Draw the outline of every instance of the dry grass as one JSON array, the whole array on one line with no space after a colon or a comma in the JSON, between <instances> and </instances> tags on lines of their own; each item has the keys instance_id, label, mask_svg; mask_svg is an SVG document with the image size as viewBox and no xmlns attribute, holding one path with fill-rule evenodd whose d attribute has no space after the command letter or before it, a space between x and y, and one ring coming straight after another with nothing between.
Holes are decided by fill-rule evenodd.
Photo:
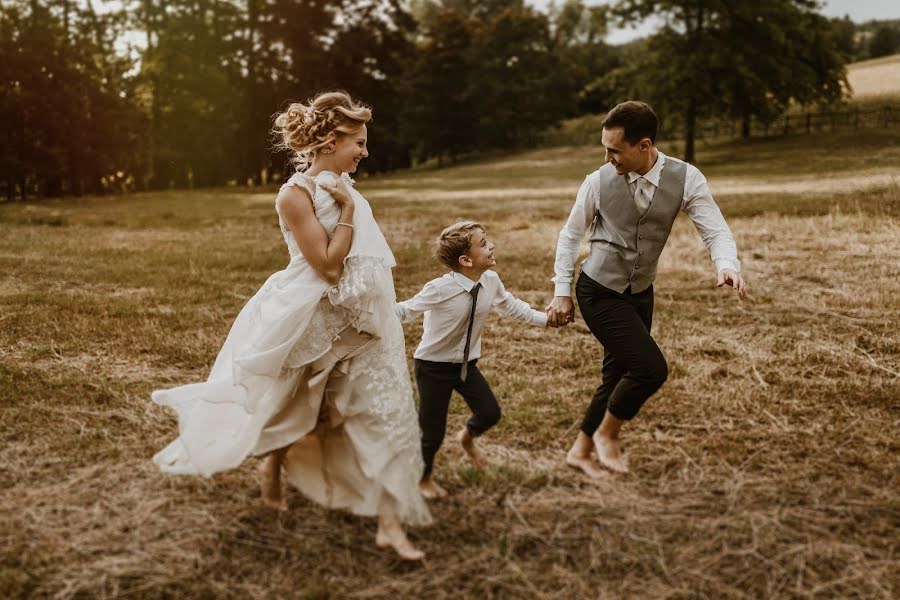
<instances>
[{"instance_id":1,"label":"dry grass","mask_svg":"<svg viewBox=\"0 0 900 600\"><path fill-rule=\"evenodd\" d=\"M886 96L900 94L900 54L892 55L854 63L848 65L848 81L852 89L854 100L873 96Z\"/></svg>"},{"instance_id":2,"label":"dry grass","mask_svg":"<svg viewBox=\"0 0 900 600\"><path fill-rule=\"evenodd\" d=\"M753 293L743 302L712 286L711 266L692 226L680 218L661 262L654 330L671 364L671 379L626 432L634 474L591 485L561 463L598 378L601 349L582 325L548 332L494 319L486 334L483 367L504 407L504 421L483 440L494 466L485 475L471 471L452 445L439 454L437 476L453 496L433 506L437 524L411 533L429 555L424 566L404 565L373 546L374 522L322 509L291 493L289 513L276 517L259 506L253 464L208 480L162 476L148 460L175 432L174 418L148 401L151 389L203 377L235 314L270 272L284 266L286 255L272 212L272 195L223 192L171 193L0 207L0 432L0 597L600 598L894 598L898 592L898 424L900 420L900 192L896 177L868 186L771 189L772 178L793 170L851 181L877 172L899 175L879 159L900 149L900 138L828 137L808 140L807 162L787 168L771 157L793 156L794 149L773 143L709 148L700 156L739 243ZM567 192L518 198L497 189L576 186L597 154L594 149L573 149L547 156L508 157L505 171L495 163L420 173L434 185L417 186L417 172L362 182L398 257L397 289L404 297L441 271L425 252L430 239L448 221L465 215L486 222L498 246L499 269L508 287L540 308L548 301L555 237L573 198ZM462 402L453 401L452 429L466 418ZM466 192L453 200L428 196L435 191ZM418 325L407 330L410 354L421 330ZM729 194L725 182L740 177L743 187ZM849 149L853 161L832 155Z\"/></svg>"}]
</instances>

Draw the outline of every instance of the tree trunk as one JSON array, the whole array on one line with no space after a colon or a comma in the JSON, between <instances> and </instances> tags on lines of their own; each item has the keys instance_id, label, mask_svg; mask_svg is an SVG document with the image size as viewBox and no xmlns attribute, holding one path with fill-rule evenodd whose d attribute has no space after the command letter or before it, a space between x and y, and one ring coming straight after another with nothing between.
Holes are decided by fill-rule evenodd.
<instances>
[{"instance_id":1,"label":"tree trunk","mask_svg":"<svg viewBox=\"0 0 900 600\"><path fill-rule=\"evenodd\" d=\"M685 144L684 159L686 162L693 163L695 159L695 136L696 130L697 102L695 97L691 97L689 101L685 117Z\"/></svg>"},{"instance_id":2,"label":"tree trunk","mask_svg":"<svg viewBox=\"0 0 900 600\"><path fill-rule=\"evenodd\" d=\"M742 115L741 126L741 133L742 139L747 140L751 137L751 117L750 112L745 109Z\"/></svg>"}]
</instances>

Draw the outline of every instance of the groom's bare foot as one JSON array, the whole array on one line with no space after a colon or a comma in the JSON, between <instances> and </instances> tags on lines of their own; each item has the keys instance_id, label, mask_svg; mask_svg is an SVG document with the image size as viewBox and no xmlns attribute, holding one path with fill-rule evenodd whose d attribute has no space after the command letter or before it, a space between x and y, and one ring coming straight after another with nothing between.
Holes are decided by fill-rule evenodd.
<instances>
[{"instance_id":1,"label":"groom's bare foot","mask_svg":"<svg viewBox=\"0 0 900 600\"><path fill-rule=\"evenodd\" d=\"M275 464L268 456L260 464L258 470L260 482L261 500L264 506L275 510L286 511L288 507L285 499L282 494L280 476L280 464ZM279 471L274 471L273 466L274 465Z\"/></svg>"},{"instance_id":2,"label":"groom's bare foot","mask_svg":"<svg viewBox=\"0 0 900 600\"><path fill-rule=\"evenodd\" d=\"M474 438L472 437L467 428L464 427L456 436L457 440L460 444L477 470L484 470L487 466L487 461L476 446Z\"/></svg>"},{"instance_id":3,"label":"groom's bare foot","mask_svg":"<svg viewBox=\"0 0 900 600\"><path fill-rule=\"evenodd\" d=\"M598 460L601 465L614 472L619 473L628 473L629 471L626 458L623 453L618 439L614 439L595 433L592 438L597 454Z\"/></svg>"},{"instance_id":4,"label":"groom's bare foot","mask_svg":"<svg viewBox=\"0 0 900 600\"><path fill-rule=\"evenodd\" d=\"M422 495L425 499L432 500L447 497L448 492L429 477L422 480L419 484L419 488Z\"/></svg>"},{"instance_id":5,"label":"groom's bare foot","mask_svg":"<svg viewBox=\"0 0 900 600\"><path fill-rule=\"evenodd\" d=\"M422 560L426 557L424 552L414 547L407 537L402 527L398 523L389 525L379 525L378 531L376 535L376 545L380 548L392 548L402 560L417 561Z\"/></svg>"},{"instance_id":6,"label":"groom's bare foot","mask_svg":"<svg viewBox=\"0 0 900 600\"><path fill-rule=\"evenodd\" d=\"M608 472L602 469L590 455L586 456L579 455L570 450L566 456L566 463L571 467L581 471L593 479L600 479L608 476Z\"/></svg>"}]
</instances>

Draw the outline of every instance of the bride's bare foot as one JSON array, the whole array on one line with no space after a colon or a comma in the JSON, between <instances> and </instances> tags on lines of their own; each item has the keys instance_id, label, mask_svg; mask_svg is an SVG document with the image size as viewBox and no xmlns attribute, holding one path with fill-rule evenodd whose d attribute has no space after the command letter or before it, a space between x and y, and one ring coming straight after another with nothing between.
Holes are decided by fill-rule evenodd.
<instances>
[{"instance_id":1,"label":"bride's bare foot","mask_svg":"<svg viewBox=\"0 0 900 600\"><path fill-rule=\"evenodd\" d=\"M272 456L267 456L260 464L258 468L260 483L261 498L263 505L274 510L287 511L287 504L282 494L280 476L280 464L274 460Z\"/></svg>"},{"instance_id":2,"label":"bride's bare foot","mask_svg":"<svg viewBox=\"0 0 900 600\"><path fill-rule=\"evenodd\" d=\"M464 427L456 436L457 440L460 444L477 470L484 470L487 466L488 463L477 447L474 439L469 432L467 428Z\"/></svg>"},{"instance_id":3,"label":"bride's bare foot","mask_svg":"<svg viewBox=\"0 0 900 600\"><path fill-rule=\"evenodd\" d=\"M579 470L593 479L600 479L608 476L608 472L602 469L593 459L590 455L584 456L577 454L571 450L566 454L566 463L571 467Z\"/></svg>"},{"instance_id":4,"label":"bride's bare foot","mask_svg":"<svg viewBox=\"0 0 900 600\"><path fill-rule=\"evenodd\" d=\"M414 547L407 537L405 532L399 523L394 522L392 523L379 523L379 527L376 536L376 545L380 548L392 548L402 560L417 561L422 560L426 557L424 552Z\"/></svg>"},{"instance_id":5,"label":"bride's bare foot","mask_svg":"<svg viewBox=\"0 0 900 600\"><path fill-rule=\"evenodd\" d=\"M434 481L431 477L427 477L419 483L419 488L422 495L425 499L432 500L447 497L448 492Z\"/></svg>"},{"instance_id":6,"label":"bride's bare foot","mask_svg":"<svg viewBox=\"0 0 900 600\"><path fill-rule=\"evenodd\" d=\"M597 454L599 463L610 470L617 473L628 473L629 471L626 458L623 453L618 439L611 438L595 433L592 438Z\"/></svg>"}]
</instances>

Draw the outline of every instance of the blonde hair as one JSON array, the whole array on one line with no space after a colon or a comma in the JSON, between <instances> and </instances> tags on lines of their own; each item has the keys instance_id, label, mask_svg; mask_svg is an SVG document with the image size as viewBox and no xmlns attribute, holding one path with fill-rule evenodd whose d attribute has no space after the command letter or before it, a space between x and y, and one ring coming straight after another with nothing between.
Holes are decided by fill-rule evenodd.
<instances>
[{"instance_id":1,"label":"blonde hair","mask_svg":"<svg viewBox=\"0 0 900 600\"><path fill-rule=\"evenodd\" d=\"M354 102L350 95L343 91L323 92L305 104L299 102L290 104L285 111L275 116L272 133L276 138L276 149L294 152L292 160L298 170L305 170L310 164L318 151L328 143L328 136L332 131L338 135L351 133L372 119L372 110L362 103Z\"/></svg>"},{"instance_id":2,"label":"blonde hair","mask_svg":"<svg viewBox=\"0 0 900 600\"><path fill-rule=\"evenodd\" d=\"M459 258L468 252L471 244L470 235L477 230L486 231L482 225L473 221L461 221L448 227L443 230L436 242L435 256L443 264L454 270L459 269Z\"/></svg>"}]
</instances>

